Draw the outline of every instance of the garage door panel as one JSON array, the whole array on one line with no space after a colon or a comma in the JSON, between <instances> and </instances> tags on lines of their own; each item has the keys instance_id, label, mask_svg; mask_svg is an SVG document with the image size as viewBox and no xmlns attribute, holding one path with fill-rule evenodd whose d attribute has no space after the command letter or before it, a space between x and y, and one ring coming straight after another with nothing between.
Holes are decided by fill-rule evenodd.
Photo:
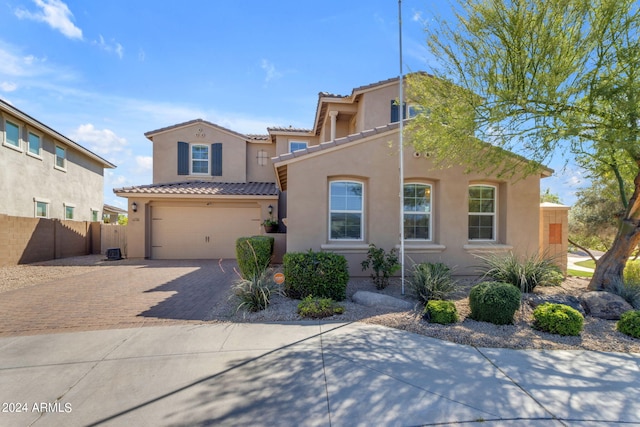
<instances>
[{"instance_id":1,"label":"garage door panel","mask_svg":"<svg viewBox=\"0 0 640 427\"><path fill-rule=\"evenodd\" d=\"M242 208L169 207L160 206L152 208L152 219L151 240L152 258L159 259L194 259L235 258L235 242L238 237L259 234L260 230L260 211L258 207Z\"/></svg>"}]
</instances>

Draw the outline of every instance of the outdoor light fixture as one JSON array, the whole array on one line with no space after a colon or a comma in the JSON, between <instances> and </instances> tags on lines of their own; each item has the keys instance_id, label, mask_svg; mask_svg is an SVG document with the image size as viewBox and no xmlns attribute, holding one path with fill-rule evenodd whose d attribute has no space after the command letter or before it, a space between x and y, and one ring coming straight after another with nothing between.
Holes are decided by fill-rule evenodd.
<instances>
[{"instance_id":1,"label":"outdoor light fixture","mask_svg":"<svg viewBox=\"0 0 640 427\"><path fill-rule=\"evenodd\" d=\"M133 202L131 208L132 206L132 211L135 212L137 212L137 209L138 207L136 202Z\"/></svg>"},{"instance_id":2,"label":"outdoor light fixture","mask_svg":"<svg viewBox=\"0 0 640 427\"><path fill-rule=\"evenodd\" d=\"M268 212L270 216L273 212L273 206L271 205L268 206Z\"/></svg>"}]
</instances>

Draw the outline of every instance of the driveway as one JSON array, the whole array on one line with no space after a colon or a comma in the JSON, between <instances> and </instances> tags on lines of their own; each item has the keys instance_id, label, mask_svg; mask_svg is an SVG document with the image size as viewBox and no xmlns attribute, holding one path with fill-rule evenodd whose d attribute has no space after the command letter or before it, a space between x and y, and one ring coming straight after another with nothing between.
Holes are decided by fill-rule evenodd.
<instances>
[{"instance_id":1,"label":"driveway","mask_svg":"<svg viewBox=\"0 0 640 427\"><path fill-rule=\"evenodd\" d=\"M111 329L190 322L197 323L206 320L213 306L227 297L230 286L237 276L234 270L237 266L235 260L124 260L99 262L92 269L81 269L82 273L53 278L32 286L28 286L0 293L0 336L28 335L103 329ZM32 267L40 269L53 269L51 263Z\"/></svg>"}]
</instances>

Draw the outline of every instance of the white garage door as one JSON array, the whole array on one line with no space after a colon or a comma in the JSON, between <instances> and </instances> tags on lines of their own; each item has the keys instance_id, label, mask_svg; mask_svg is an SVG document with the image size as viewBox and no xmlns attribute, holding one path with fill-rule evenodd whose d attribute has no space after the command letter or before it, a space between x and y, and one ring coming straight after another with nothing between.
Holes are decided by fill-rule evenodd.
<instances>
[{"instance_id":1,"label":"white garage door","mask_svg":"<svg viewBox=\"0 0 640 427\"><path fill-rule=\"evenodd\" d=\"M256 207L244 207L240 208L155 206L152 210L151 235L151 257L155 259L204 259L235 258L235 242L238 237L255 235L260 233L260 210Z\"/></svg>"}]
</instances>

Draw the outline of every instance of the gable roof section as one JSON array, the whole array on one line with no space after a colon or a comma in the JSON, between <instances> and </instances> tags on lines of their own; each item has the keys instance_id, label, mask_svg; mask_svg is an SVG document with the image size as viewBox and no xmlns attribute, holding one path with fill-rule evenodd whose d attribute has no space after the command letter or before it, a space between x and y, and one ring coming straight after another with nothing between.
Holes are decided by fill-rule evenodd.
<instances>
[{"instance_id":1,"label":"gable roof section","mask_svg":"<svg viewBox=\"0 0 640 427\"><path fill-rule=\"evenodd\" d=\"M112 190L116 195L124 197L131 195L177 196L235 196L244 198L247 197L260 197L264 196L273 197L277 197L278 193L275 183L265 182L233 183L225 183L205 181L185 181L180 182L161 184L155 184L127 187Z\"/></svg>"},{"instance_id":2,"label":"gable roof section","mask_svg":"<svg viewBox=\"0 0 640 427\"><path fill-rule=\"evenodd\" d=\"M276 178L278 182L278 186L282 191L286 191L287 183L287 164L312 157L316 155L342 148L346 146L364 142L374 137L377 137L397 131L399 128L399 122L395 122L358 133L316 145L310 146L305 149L298 150L292 153L286 153L271 159L276 170Z\"/></svg>"},{"instance_id":3,"label":"gable roof section","mask_svg":"<svg viewBox=\"0 0 640 427\"><path fill-rule=\"evenodd\" d=\"M199 118L196 119L162 128L155 130L147 132L143 135L153 142L153 137L159 134L170 131L197 124L203 124L214 128L226 133L240 138L246 141L258 138L252 138L249 136L229 129L205 120ZM257 137L257 135L252 135L253 137Z\"/></svg>"},{"instance_id":4,"label":"gable roof section","mask_svg":"<svg viewBox=\"0 0 640 427\"><path fill-rule=\"evenodd\" d=\"M38 130L52 137L62 143L80 152L86 156L103 165L103 168L116 168L116 165L115 165L77 143L53 129L32 117L15 107L1 99L0 100L0 111L5 111Z\"/></svg>"}]
</instances>

